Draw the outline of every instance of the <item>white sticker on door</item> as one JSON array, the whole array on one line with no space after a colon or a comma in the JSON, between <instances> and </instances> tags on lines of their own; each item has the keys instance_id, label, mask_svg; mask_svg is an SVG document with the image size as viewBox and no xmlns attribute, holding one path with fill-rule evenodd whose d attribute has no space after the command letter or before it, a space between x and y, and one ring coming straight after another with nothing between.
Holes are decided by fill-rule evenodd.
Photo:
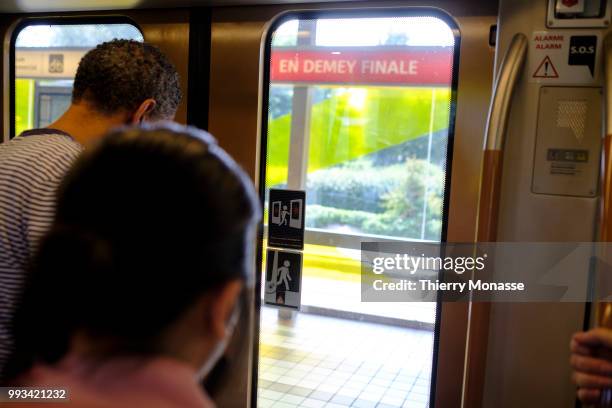
<instances>
[{"instance_id":1,"label":"white sticker on door","mask_svg":"<svg viewBox=\"0 0 612 408\"><path fill-rule=\"evenodd\" d=\"M301 252L288 251L272 249L268 249L266 260L265 289L264 300L265 304L299 310L301 303L302 267L303 260Z\"/></svg>"},{"instance_id":2,"label":"white sticker on door","mask_svg":"<svg viewBox=\"0 0 612 408\"><path fill-rule=\"evenodd\" d=\"M601 38L597 32L560 31L537 31L533 32L529 50L527 73L530 82L549 84L592 84L596 81L599 74L598 63L601 47Z\"/></svg>"}]
</instances>

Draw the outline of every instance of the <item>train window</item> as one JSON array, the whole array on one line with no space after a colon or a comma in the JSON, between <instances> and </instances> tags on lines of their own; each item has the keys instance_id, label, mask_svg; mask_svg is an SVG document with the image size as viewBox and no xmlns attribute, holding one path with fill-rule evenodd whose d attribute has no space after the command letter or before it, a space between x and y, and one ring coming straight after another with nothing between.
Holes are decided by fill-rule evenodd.
<instances>
[{"instance_id":1,"label":"train window","mask_svg":"<svg viewBox=\"0 0 612 408\"><path fill-rule=\"evenodd\" d=\"M393 14L298 14L274 23L267 37L264 94L263 144L261 178L266 182L261 192L266 207L270 189L306 190L306 223L300 311L276 310L265 304L267 290L283 290L282 284L262 288L257 398L259 406L369 406L424 407L430 403L435 356L437 303L361 303L360 280L360 243L366 241L444 241L446 192L454 110L454 74L458 36L451 20L442 14L404 11ZM263 258L261 279L265 282L265 262ZM266 240L262 257L266 257Z\"/></svg>"},{"instance_id":2,"label":"train window","mask_svg":"<svg viewBox=\"0 0 612 408\"><path fill-rule=\"evenodd\" d=\"M80 59L89 50L99 44L116 38L143 41L143 35L135 25L127 22L117 23L113 22L94 24L68 24L64 21L56 23L35 20L27 21L14 33L13 40L14 64L13 68L14 78L13 115L12 135L16 135L27 129L47 126L60 116L70 104L73 81Z\"/></svg>"}]
</instances>

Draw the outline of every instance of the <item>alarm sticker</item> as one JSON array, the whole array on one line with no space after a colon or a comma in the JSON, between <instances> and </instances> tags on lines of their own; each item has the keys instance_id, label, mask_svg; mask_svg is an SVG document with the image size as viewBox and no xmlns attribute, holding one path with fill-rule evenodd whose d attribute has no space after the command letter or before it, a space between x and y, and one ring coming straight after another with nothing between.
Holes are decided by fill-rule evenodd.
<instances>
[{"instance_id":1,"label":"alarm sticker","mask_svg":"<svg viewBox=\"0 0 612 408\"><path fill-rule=\"evenodd\" d=\"M537 31L533 32L529 50L527 69L528 78L530 82L548 84L592 85L598 80L599 71L597 63L601 48L601 40L598 33L582 33L576 36L576 31L553 30L555 31Z\"/></svg>"}]
</instances>

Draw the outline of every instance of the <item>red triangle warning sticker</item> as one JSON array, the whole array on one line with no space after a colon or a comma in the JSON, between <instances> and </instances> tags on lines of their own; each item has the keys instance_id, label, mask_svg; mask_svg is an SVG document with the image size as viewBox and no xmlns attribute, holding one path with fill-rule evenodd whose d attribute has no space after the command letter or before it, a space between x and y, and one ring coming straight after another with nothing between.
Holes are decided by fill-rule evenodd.
<instances>
[{"instance_id":1,"label":"red triangle warning sticker","mask_svg":"<svg viewBox=\"0 0 612 408\"><path fill-rule=\"evenodd\" d=\"M546 56L539 65L533 75L534 78L557 78L559 77L558 73L553 64L549 56Z\"/></svg>"}]
</instances>

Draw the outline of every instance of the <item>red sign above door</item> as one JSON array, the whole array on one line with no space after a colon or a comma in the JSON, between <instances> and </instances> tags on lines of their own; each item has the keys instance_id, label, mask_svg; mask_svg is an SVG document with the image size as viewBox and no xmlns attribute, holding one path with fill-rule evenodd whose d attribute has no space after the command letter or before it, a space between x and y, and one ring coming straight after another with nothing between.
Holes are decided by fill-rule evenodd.
<instances>
[{"instance_id":1,"label":"red sign above door","mask_svg":"<svg viewBox=\"0 0 612 408\"><path fill-rule=\"evenodd\" d=\"M367 49L343 49L318 47L308 49L286 48L273 50L270 75L271 82L282 83L330 84L359 85L449 86L452 80L453 47L396 47L390 48L374 47Z\"/></svg>"}]
</instances>

